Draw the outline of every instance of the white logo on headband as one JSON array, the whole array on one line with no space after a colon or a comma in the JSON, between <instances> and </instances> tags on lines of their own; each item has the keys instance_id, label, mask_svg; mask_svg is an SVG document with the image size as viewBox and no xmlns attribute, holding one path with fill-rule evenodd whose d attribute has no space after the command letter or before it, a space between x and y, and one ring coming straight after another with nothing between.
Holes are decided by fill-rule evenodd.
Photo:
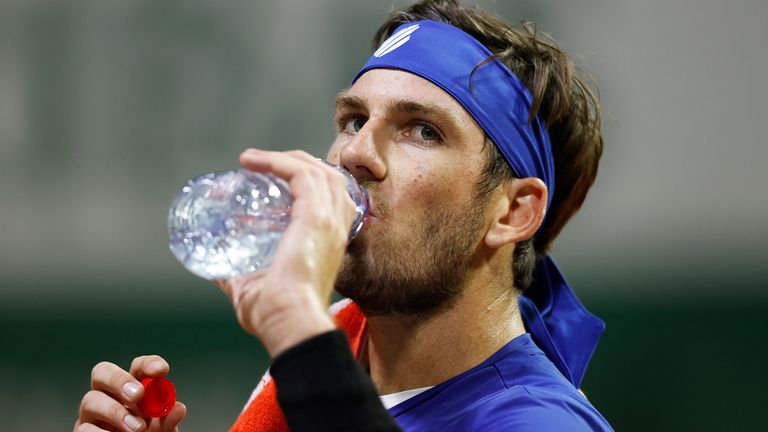
<instances>
[{"instance_id":1,"label":"white logo on headband","mask_svg":"<svg viewBox=\"0 0 768 432\"><path fill-rule=\"evenodd\" d=\"M393 51L403 45L410 39L410 35L419 28L419 24L414 24L397 32L390 37L374 52L373 56L377 58L381 57Z\"/></svg>"}]
</instances>

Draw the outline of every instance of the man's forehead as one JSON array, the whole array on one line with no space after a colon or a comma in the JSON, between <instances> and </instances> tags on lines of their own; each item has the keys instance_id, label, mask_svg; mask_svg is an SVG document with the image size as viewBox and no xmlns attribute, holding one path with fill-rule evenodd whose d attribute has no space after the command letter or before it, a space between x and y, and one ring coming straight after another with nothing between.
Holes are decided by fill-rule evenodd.
<instances>
[{"instance_id":1,"label":"man's forehead","mask_svg":"<svg viewBox=\"0 0 768 432\"><path fill-rule=\"evenodd\" d=\"M376 97L407 100L412 100L425 103L444 105L448 107L461 105L449 93L430 81L412 73L400 70L390 69L375 69L366 72L350 87L342 91L340 95L356 96L369 99Z\"/></svg>"},{"instance_id":2,"label":"man's forehead","mask_svg":"<svg viewBox=\"0 0 768 432\"><path fill-rule=\"evenodd\" d=\"M430 81L409 72L391 69L375 69L366 72L350 87L341 91L336 97L336 109L349 108L370 109L372 105L383 104L388 111L429 114L435 114L457 123L475 122L471 115L447 92Z\"/></svg>"}]
</instances>

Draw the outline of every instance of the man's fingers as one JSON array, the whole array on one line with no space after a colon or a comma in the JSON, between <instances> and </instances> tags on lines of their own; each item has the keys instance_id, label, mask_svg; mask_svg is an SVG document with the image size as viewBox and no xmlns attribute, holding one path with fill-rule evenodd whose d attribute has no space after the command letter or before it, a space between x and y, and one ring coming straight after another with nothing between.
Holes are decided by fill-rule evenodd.
<instances>
[{"instance_id":1,"label":"man's fingers","mask_svg":"<svg viewBox=\"0 0 768 432\"><path fill-rule=\"evenodd\" d=\"M169 372L170 366L162 357L155 355L148 355L135 358L131 363L130 372L135 377L140 380L146 377L159 377L164 376Z\"/></svg>"},{"instance_id":2,"label":"man's fingers","mask_svg":"<svg viewBox=\"0 0 768 432\"><path fill-rule=\"evenodd\" d=\"M240 154L240 162L245 168L261 172L261 171L273 173L279 177L286 178L291 177L298 163L314 168L318 169L317 173L322 173L328 176L341 178L337 169L333 166L304 151L298 150L283 152L267 151L256 149L249 149Z\"/></svg>"},{"instance_id":3,"label":"man's fingers","mask_svg":"<svg viewBox=\"0 0 768 432\"><path fill-rule=\"evenodd\" d=\"M317 180L321 179L329 184L334 186L330 192L342 192L342 198L349 199L346 189L347 181L344 175L333 166L303 151L274 152L255 149L249 149L240 154L240 163L247 169L260 172L269 172L289 182L295 195L299 190L293 190L294 186L305 187L316 187L312 189L308 189L307 192L316 192L308 196L316 195L318 184ZM305 179L313 179L308 182L301 181Z\"/></svg>"},{"instance_id":4,"label":"man's fingers","mask_svg":"<svg viewBox=\"0 0 768 432\"><path fill-rule=\"evenodd\" d=\"M242 152L240 156L241 163L254 163L259 164L262 157L269 154L280 154L292 157L292 158L299 159L305 162L314 163L321 162L321 160L314 156L302 150L280 151L272 151L250 148Z\"/></svg>"},{"instance_id":5,"label":"man's fingers","mask_svg":"<svg viewBox=\"0 0 768 432\"><path fill-rule=\"evenodd\" d=\"M177 401L167 416L159 419L153 419L150 430L150 432L174 432L178 430L178 426L185 417L187 410L186 406L182 403Z\"/></svg>"},{"instance_id":6,"label":"man's fingers","mask_svg":"<svg viewBox=\"0 0 768 432\"><path fill-rule=\"evenodd\" d=\"M271 173L285 180L289 183L294 194L300 191L293 189L296 187L305 188L317 185L317 180L332 177L336 177L339 173L329 165L303 152L296 151L292 152L275 152L250 149L240 154L240 163L247 169L259 172Z\"/></svg>"},{"instance_id":7,"label":"man's fingers","mask_svg":"<svg viewBox=\"0 0 768 432\"><path fill-rule=\"evenodd\" d=\"M226 296L231 300L232 300L232 286L229 280L214 280L213 282L217 285Z\"/></svg>"},{"instance_id":8,"label":"man's fingers","mask_svg":"<svg viewBox=\"0 0 768 432\"><path fill-rule=\"evenodd\" d=\"M80 428L87 424L104 423L109 425L120 431L131 432L138 432L146 430L146 424L143 419L133 414L124 406L107 394L100 391L91 390L83 397L80 407Z\"/></svg>"},{"instance_id":9,"label":"man's fingers","mask_svg":"<svg viewBox=\"0 0 768 432\"><path fill-rule=\"evenodd\" d=\"M82 423L84 424L79 424L74 430L74 432L109 432L109 431L98 427L90 423Z\"/></svg>"},{"instance_id":10,"label":"man's fingers","mask_svg":"<svg viewBox=\"0 0 768 432\"><path fill-rule=\"evenodd\" d=\"M91 378L91 389L110 394L117 398L122 402L131 406L135 406L136 402L143 396L143 387L136 378L113 363L107 362L100 362L92 369Z\"/></svg>"},{"instance_id":11,"label":"man's fingers","mask_svg":"<svg viewBox=\"0 0 768 432\"><path fill-rule=\"evenodd\" d=\"M291 192L295 199L293 206L292 218L296 219L305 218L309 225L325 228L329 222L339 220L339 215L336 211L340 209L345 209L344 220L353 218L354 212L354 205L347 191L347 180L341 172L332 166L302 151L276 152L248 149L240 155L240 162L246 169L262 172L269 172L285 180L290 184ZM321 211L323 207L327 207L326 211ZM344 226L345 232L348 227Z\"/></svg>"},{"instance_id":12,"label":"man's fingers","mask_svg":"<svg viewBox=\"0 0 768 432\"><path fill-rule=\"evenodd\" d=\"M93 424L89 423L78 423L75 428L73 432L109 432L109 430L107 429L103 429Z\"/></svg>"},{"instance_id":13,"label":"man's fingers","mask_svg":"<svg viewBox=\"0 0 768 432\"><path fill-rule=\"evenodd\" d=\"M272 173L278 177L285 179L292 185L295 178L303 179L325 175L323 165L320 161L314 160L310 161L290 155L284 152L275 152L256 150L249 150L240 155L240 163L247 169L259 172L268 173Z\"/></svg>"}]
</instances>

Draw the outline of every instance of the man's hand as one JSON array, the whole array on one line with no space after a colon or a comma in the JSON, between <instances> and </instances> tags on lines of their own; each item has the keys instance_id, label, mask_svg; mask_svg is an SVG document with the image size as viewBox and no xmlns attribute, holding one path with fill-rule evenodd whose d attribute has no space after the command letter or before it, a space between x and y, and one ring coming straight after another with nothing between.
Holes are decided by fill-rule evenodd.
<instances>
[{"instance_id":1,"label":"man's hand","mask_svg":"<svg viewBox=\"0 0 768 432\"><path fill-rule=\"evenodd\" d=\"M162 377L169 372L169 364L159 356L151 355L134 358L129 373L110 362L101 362L93 368L91 378L91 390L84 395L81 402L78 419L74 428L75 432L115 431L128 432L171 432L178 431L178 425L186 415L186 407L178 400L167 416L159 419L152 419L144 416L137 406L145 393L140 381L146 377Z\"/></svg>"},{"instance_id":2,"label":"man's hand","mask_svg":"<svg viewBox=\"0 0 768 432\"><path fill-rule=\"evenodd\" d=\"M334 168L304 152L270 152L250 149L239 157L244 168L265 173L271 172L289 183L293 199L291 222L282 239L271 266L263 271L227 281L220 281L219 285L232 302L240 324L248 332L260 338L272 357L308 338L332 330L334 325L326 310L342 261L355 211L353 202L347 193L345 177Z\"/></svg>"}]
</instances>

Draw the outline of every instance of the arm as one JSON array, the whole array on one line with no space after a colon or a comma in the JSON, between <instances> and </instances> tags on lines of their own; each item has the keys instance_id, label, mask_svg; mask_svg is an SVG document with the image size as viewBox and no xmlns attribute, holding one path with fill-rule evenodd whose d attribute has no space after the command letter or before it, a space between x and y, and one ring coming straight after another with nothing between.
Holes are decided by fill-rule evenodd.
<instances>
[{"instance_id":1,"label":"arm","mask_svg":"<svg viewBox=\"0 0 768 432\"><path fill-rule=\"evenodd\" d=\"M346 189L346 180L338 171L304 152L269 152L250 150L241 155L241 163L246 169L273 173L289 183L293 197L291 222L282 239L270 268L265 271L220 283L222 289L232 302L238 319L243 328L260 339L274 361L270 370L276 384L279 403L292 430L365 430L378 431L399 429L380 401L372 382L353 357L343 333L337 330L327 310L336 277L341 265L355 209Z\"/></svg>"}]
</instances>

